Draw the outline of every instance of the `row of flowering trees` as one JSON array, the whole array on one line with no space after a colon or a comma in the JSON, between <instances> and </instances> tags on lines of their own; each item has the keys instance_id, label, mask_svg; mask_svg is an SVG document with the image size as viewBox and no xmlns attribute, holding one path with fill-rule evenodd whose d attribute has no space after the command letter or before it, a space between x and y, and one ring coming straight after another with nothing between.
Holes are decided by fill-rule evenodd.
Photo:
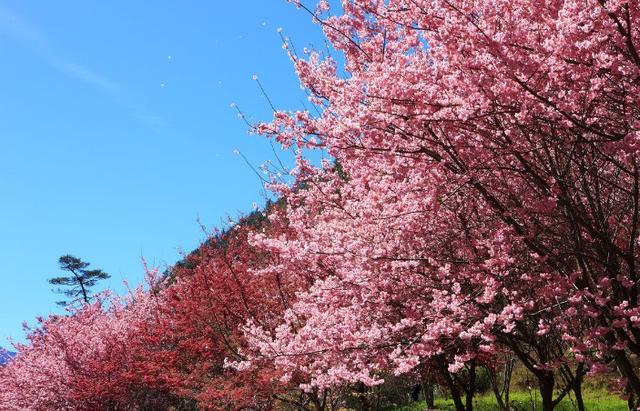
<instances>
[{"instance_id":1,"label":"row of flowering trees","mask_svg":"<svg viewBox=\"0 0 640 411\"><path fill-rule=\"evenodd\" d=\"M280 384L277 369L265 362L251 368L235 370L226 364L242 359L247 342L242 330L249 319L267 329L274 324L290 302L295 291L305 287L303 276L282 276L266 272L258 276L254 271L272 264L278 256L250 248L246 237L259 226L267 232L285 236L287 232L276 223L268 224L260 214L255 214L229 232L214 236L173 268L169 274L148 269L147 287L139 287L123 298L104 293L94 303L71 309L69 315L40 319L39 327L31 331L27 345L17 345L19 355L0 371L0 409L67 410L187 409L268 408L282 395L281 401L296 402L295 384ZM304 400L319 400L309 393Z\"/></svg>"},{"instance_id":2,"label":"row of flowering trees","mask_svg":"<svg viewBox=\"0 0 640 411\"><path fill-rule=\"evenodd\" d=\"M330 409L339 405L346 387L377 386L389 375L410 375L417 380L436 380L449 391L458 410L471 410L477 368L497 369L504 352L513 355L536 377L545 411L551 410L571 391L581 409L581 383L587 373L616 370L618 387L635 410L640 399L640 304L639 298L640 229L640 5L637 0L345 0L338 14L323 0L314 8L296 1L321 26L340 59L312 51L303 56L288 48L298 74L319 112L276 112L272 122L257 125L254 130L297 152L294 184L271 184L283 200L224 234L216 236L174 268L168 278L152 280L148 291L136 290L126 301L97 302L69 316L45 319L11 364L0 371L0 404L10 409L124 409L197 406L207 409L268 408L284 404L305 409ZM317 148L334 159L315 167L303 154Z\"/></svg>"}]
</instances>

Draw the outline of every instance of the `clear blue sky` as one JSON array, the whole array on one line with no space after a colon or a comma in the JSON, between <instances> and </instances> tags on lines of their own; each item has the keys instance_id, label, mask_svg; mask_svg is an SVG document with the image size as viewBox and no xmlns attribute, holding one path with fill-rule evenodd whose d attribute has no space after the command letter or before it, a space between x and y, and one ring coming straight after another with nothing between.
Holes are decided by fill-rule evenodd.
<instances>
[{"instance_id":1,"label":"clear blue sky","mask_svg":"<svg viewBox=\"0 0 640 411\"><path fill-rule=\"evenodd\" d=\"M202 1L134 1L69 0L33 2L6 0L0 6L0 99L0 347L9 336L23 342L22 322L58 311L47 278L58 274L57 257L70 252L113 275L105 285L121 291L124 278L136 285L142 278L141 257L164 268L180 258L179 250L191 251L204 237L196 218L206 226L219 226L227 217L250 211L254 202L263 203L261 182L233 150L240 149L255 166L274 157L268 143L260 137L247 136L247 128L229 106L233 101L254 119L270 119L270 109L251 76L256 73L277 107L300 109L304 97L276 30L280 26L299 49L308 44L322 45L321 31L306 14L283 0Z\"/></svg>"}]
</instances>

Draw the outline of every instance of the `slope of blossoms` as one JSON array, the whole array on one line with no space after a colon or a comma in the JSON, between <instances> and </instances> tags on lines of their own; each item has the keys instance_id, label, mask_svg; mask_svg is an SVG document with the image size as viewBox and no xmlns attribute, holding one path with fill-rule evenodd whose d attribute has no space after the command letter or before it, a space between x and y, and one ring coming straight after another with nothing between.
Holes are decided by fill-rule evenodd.
<instances>
[{"instance_id":1,"label":"slope of blossoms","mask_svg":"<svg viewBox=\"0 0 640 411\"><path fill-rule=\"evenodd\" d=\"M130 341L136 323L152 316L153 312L149 294L136 289L127 303L113 298L108 309L103 310L104 298L67 316L55 316L39 320L39 327L30 333L28 344L16 346L19 355L0 371L0 403L3 409L40 409L44 410L65 409L95 409L106 403L99 396L116 397L126 388L126 381L133 370L133 361L129 356ZM111 366L105 368L107 361Z\"/></svg>"},{"instance_id":2,"label":"slope of blossoms","mask_svg":"<svg viewBox=\"0 0 640 411\"><path fill-rule=\"evenodd\" d=\"M69 315L41 319L38 327L30 332L28 344L17 346L18 356L0 371L0 409L23 410L174 409L269 408L274 401L295 402L301 392L297 387L303 380L295 379L289 384L279 384L279 373L271 364L261 363L261 367L238 371L225 366L226 362L246 359L242 352L246 344L241 328L249 319L267 329L290 303L294 292L312 280L297 275L281 276L272 270L259 271L276 262L279 256L250 248L246 236L255 229L273 235L287 235L287 229L277 221L269 222L261 213L255 213L230 231L214 236L172 269L168 276L149 271L147 289L138 288L125 298L103 296L95 303L71 310ZM306 401L322 403L323 399L311 393L302 394Z\"/></svg>"},{"instance_id":3,"label":"slope of blossoms","mask_svg":"<svg viewBox=\"0 0 640 411\"><path fill-rule=\"evenodd\" d=\"M344 406L344 393L379 386L395 374L419 381L436 381L451 394L457 411L472 410L478 368L496 373L505 353L512 355L536 378L545 411L552 410L570 390L582 410L581 385L586 375L608 370L620 375L615 383L634 410L640 406L640 317L639 284L640 174L638 167L640 128L640 4L635 0L483 0L345 0L337 13L323 0L316 7L293 1L321 24L332 47L343 55L342 63L314 51L302 57L287 45L298 75L319 112L276 112L273 122L257 125L254 131L298 151L294 185L271 184L283 200L263 214L209 241L173 269L172 275L123 301L86 306L71 315L44 320L15 360L0 370L0 404L7 408L60 409L267 409L286 406L321 410ZM334 160L315 167L304 155L309 148L328 152Z\"/></svg>"}]
</instances>

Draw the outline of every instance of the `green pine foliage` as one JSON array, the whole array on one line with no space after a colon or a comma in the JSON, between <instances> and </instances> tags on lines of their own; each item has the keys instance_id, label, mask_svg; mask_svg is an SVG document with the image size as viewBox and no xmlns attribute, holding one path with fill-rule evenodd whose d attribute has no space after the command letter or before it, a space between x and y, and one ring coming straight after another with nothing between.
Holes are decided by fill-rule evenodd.
<instances>
[{"instance_id":1,"label":"green pine foliage","mask_svg":"<svg viewBox=\"0 0 640 411\"><path fill-rule=\"evenodd\" d=\"M110 275L99 269L88 269L90 263L84 262L80 259L71 255L64 255L59 258L59 263L60 269L69 273L69 275L56 277L49 279L49 283L58 287L53 291L68 298L64 300L58 301L57 305L66 306L78 304L87 304L91 302L91 288L95 286L99 281L110 278Z\"/></svg>"}]
</instances>

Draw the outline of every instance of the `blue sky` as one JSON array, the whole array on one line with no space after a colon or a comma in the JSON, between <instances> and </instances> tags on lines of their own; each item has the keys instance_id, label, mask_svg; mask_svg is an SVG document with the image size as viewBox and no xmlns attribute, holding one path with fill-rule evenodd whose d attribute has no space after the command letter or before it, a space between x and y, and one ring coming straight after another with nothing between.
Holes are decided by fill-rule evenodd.
<instances>
[{"instance_id":1,"label":"blue sky","mask_svg":"<svg viewBox=\"0 0 640 411\"><path fill-rule=\"evenodd\" d=\"M180 258L179 250L190 251L205 237L196 219L208 227L218 226L229 217L250 211L254 202L263 203L262 183L233 150L240 149L254 166L274 158L269 142L260 137L248 136L246 126L229 106L234 102L254 120L270 119L270 109L251 75L256 74L278 108L299 109L305 99L276 29L281 26L298 49L309 44L323 45L321 31L304 12L282 0L204 1L157 1L151 2L76 0L32 2L4 0L0 8L0 98L0 347L8 337L23 341L21 323L59 310L47 279L59 273L56 259L68 252L113 275L104 285L121 291L124 278L136 285L143 277L141 257L163 268Z\"/></svg>"}]
</instances>

